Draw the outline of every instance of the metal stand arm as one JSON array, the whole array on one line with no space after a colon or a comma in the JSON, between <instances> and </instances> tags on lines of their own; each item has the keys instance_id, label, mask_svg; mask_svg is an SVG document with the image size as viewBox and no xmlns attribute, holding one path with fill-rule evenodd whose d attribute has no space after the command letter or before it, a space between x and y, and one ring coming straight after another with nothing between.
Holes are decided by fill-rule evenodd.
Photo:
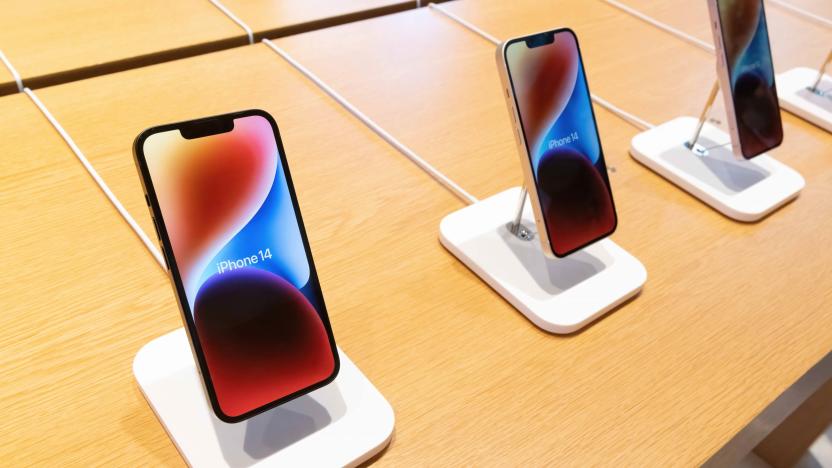
<instances>
[{"instance_id":1,"label":"metal stand arm","mask_svg":"<svg viewBox=\"0 0 832 468\"><path fill-rule=\"evenodd\" d=\"M696 130L691 138L685 145L688 149L693 150L698 139L707 117L719 90L719 81L715 80L706 103L700 115Z\"/></svg>"},{"instance_id":2,"label":"metal stand arm","mask_svg":"<svg viewBox=\"0 0 832 468\"><path fill-rule=\"evenodd\" d=\"M526 199L528 195L528 191L524 184L521 188L518 206L517 205L516 213L512 221L508 224L508 228L511 233L522 240L530 240L534 237L534 233L522 224L522 218Z\"/></svg>"},{"instance_id":3,"label":"metal stand arm","mask_svg":"<svg viewBox=\"0 0 832 468\"><path fill-rule=\"evenodd\" d=\"M820 84L825 73L825 69L832 59L832 51L831 49L824 62L821 66L818 72L818 75L813 85L811 86L810 91L815 93L819 92L818 87Z\"/></svg>"}]
</instances>

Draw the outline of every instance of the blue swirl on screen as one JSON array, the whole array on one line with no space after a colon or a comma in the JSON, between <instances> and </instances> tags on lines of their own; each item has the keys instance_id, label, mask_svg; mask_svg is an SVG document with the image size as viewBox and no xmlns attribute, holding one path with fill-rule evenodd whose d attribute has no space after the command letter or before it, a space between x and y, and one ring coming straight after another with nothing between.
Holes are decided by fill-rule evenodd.
<instances>
[{"instance_id":1,"label":"blue swirl on screen","mask_svg":"<svg viewBox=\"0 0 832 468\"><path fill-rule=\"evenodd\" d=\"M766 21L764 15L760 14L758 18L757 25L753 37L738 58L732 74L732 89L736 86L738 80L742 77L743 73L752 73L760 78L769 86L774 84L773 64L769 50L769 41L767 30Z\"/></svg>"},{"instance_id":2,"label":"blue swirl on screen","mask_svg":"<svg viewBox=\"0 0 832 468\"><path fill-rule=\"evenodd\" d=\"M548 142L569 137L574 133L578 135L578 139L564 144L563 146L572 148L589 159L593 165L597 163L601 152L591 107L585 104L591 100L585 84L585 80L583 67L578 67L578 74L568 102L562 113L555 118L553 123L542 139L541 143L533 156L533 163L536 171L539 167L540 158L550 149Z\"/></svg>"},{"instance_id":3,"label":"blue swirl on screen","mask_svg":"<svg viewBox=\"0 0 832 468\"><path fill-rule=\"evenodd\" d=\"M207 279L217 273L216 264L224 260L240 258L259 254L253 247L269 248L272 258L255 264L257 268L269 271L287 280L298 289L302 289L309 280L310 271L301 236L295 216L286 178L279 164L275 179L265 200L254 216L210 261L200 277L199 284L204 284ZM309 300L314 299L308 295Z\"/></svg>"}]
</instances>

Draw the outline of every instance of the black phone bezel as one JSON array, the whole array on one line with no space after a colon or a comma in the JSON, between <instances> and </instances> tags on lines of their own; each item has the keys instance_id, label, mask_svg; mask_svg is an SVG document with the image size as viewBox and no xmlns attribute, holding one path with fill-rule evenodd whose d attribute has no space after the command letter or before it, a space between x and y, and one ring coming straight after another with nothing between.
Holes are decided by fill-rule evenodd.
<instances>
[{"instance_id":1,"label":"black phone bezel","mask_svg":"<svg viewBox=\"0 0 832 468\"><path fill-rule=\"evenodd\" d=\"M542 35L545 37L552 36L553 40L546 40L537 46L546 46L556 42L558 34L564 33L571 34L574 38L578 55L579 65L582 71L584 84L587 94L591 96L579 42L576 33L570 28L565 27L537 33L511 39L505 43L502 49L506 72L512 92L512 96L522 134L525 149L534 182L538 200L540 199L540 190L533 165L531 152L515 89L507 55L509 47L514 43L522 42L528 47L527 41L531 40ZM553 244L547 220L543 217L543 223L549 248L556 257L564 258L601 240L610 236L616 231L618 224L618 218L617 211L608 174L604 152L600 137L597 120L591 100L588 103L592 117L599 149L599 157L603 166L602 173L613 209L614 223L609 231L571 250L564 252L558 252Z\"/></svg>"},{"instance_id":2,"label":"black phone bezel","mask_svg":"<svg viewBox=\"0 0 832 468\"><path fill-rule=\"evenodd\" d=\"M145 196L161 243L170 278L174 286L181 315L186 327L193 352L197 359L204 386L214 412L219 419L227 423L241 422L304 395L333 382L340 370L340 360L323 295L296 195L281 137L275 119L265 111L258 109L246 110L157 126L149 128L140 133L134 141L133 148L134 159L139 172ZM181 278L149 171L143 149L144 143L150 136L158 133L201 125L212 122L226 123L230 121L233 129L233 120L251 116L258 116L266 119L272 128L278 151L278 156L285 175L290 196L310 269L310 281L314 281L317 301L320 306L319 314L327 332L334 363L332 373L326 379L243 414L235 416L226 415L220 407L202 348L200 344Z\"/></svg>"}]
</instances>

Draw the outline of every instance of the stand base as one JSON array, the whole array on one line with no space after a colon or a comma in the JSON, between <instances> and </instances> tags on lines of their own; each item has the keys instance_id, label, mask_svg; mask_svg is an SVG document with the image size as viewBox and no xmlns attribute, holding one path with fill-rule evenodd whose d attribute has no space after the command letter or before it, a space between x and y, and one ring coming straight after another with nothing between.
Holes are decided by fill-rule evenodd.
<instances>
[{"instance_id":1,"label":"stand base","mask_svg":"<svg viewBox=\"0 0 832 468\"><path fill-rule=\"evenodd\" d=\"M447 215L440 223L440 242L453 254L537 326L549 332L563 334L578 330L638 293L646 280L646 270L640 262L609 239L604 239L563 259L552 259L543 255L537 235L530 205L527 199L522 223L536 237L530 240L522 240L509 232L508 224L516 210L521 189L512 188Z\"/></svg>"},{"instance_id":2,"label":"stand base","mask_svg":"<svg viewBox=\"0 0 832 468\"><path fill-rule=\"evenodd\" d=\"M147 343L137 354L133 363L134 374L145 397L186 462L192 466L341 466L359 464L381 451L389 443L394 427L394 412L387 401L339 348L341 365L339 374L334 382L311 393L240 423L226 424L215 416L206 397L184 329L181 328Z\"/></svg>"},{"instance_id":3,"label":"stand base","mask_svg":"<svg viewBox=\"0 0 832 468\"><path fill-rule=\"evenodd\" d=\"M787 166L764 154L749 160L737 160L731 151L730 136L706 122L696 146L705 150L705 154L696 154L686 147L685 143L694 131L698 121L691 117L680 117L636 135L632 140L630 152L633 158L730 218L746 222L756 221L764 217L797 196L806 183L801 175Z\"/></svg>"},{"instance_id":4,"label":"stand base","mask_svg":"<svg viewBox=\"0 0 832 468\"><path fill-rule=\"evenodd\" d=\"M832 132L832 77L825 75L817 88L825 92L824 96L808 90L817 78L819 71L804 67L798 67L777 75L776 82L780 105L786 110L829 132Z\"/></svg>"}]
</instances>

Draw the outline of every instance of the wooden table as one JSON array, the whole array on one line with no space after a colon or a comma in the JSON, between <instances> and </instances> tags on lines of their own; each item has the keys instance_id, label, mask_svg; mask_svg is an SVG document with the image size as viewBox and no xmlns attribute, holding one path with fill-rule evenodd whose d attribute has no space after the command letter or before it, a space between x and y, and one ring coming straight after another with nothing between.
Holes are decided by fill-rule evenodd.
<instances>
[{"instance_id":1,"label":"wooden table","mask_svg":"<svg viewBox=\"0 0 832 468\"><path fill-rule=\"evenodd\" d=\"M464 439L437 432L433 420L418 421L423 445L452 447L433 458L458 453L450 463L482 462L504 456L516 463L654 465L704 463L832 350L832 281L829 250L815 248L829 242L832 168L828 156L829 134L785 113L787 142L772 154L804 174L808 185L798 200L758 224L743 224L730 221L635 162L627 154L630 139L638 130L599 108L598 117L607 159L616 170L611 176L621 223L613 239L644 261L650 276L642 295L576 337L543 336L526 323L525 340L508 343L499 336L505 329L496 318L492 345L498 350L478 396L446 416L445 426L467 433ZM276 42L405 143L480 198L520 182L513 141L494 62L494 46L432 11L417 11L369 21L282 39ZM444 6L501 38L563 25L574 27L581 41L592 91L656 124L682 114L698 114L714 74L713 57L600 2L458 1ZM384 460L397 461L403 448L395 448ZM383 49L369 47L383 38L390 47ZM468 281L483 285L472 273Z\"/></svg>"},{"instance_id":2,"label":"wooden table","mask_svg":"<svg viewBox=\"0 0 832 468\"><path fill-rule=\"evenodd\" d=\"M206 0L184 0L180 1L156 0L133 2L122 0L80 0L69 2L57 0L33 1L20 0L4 6L0 30L0 46L19 73L27 86L37 88L205 52L247 43L244 31Z\"/></svg>"},{"instance_id":3,"label":"wooden table","mask_svg":"<svg viewBox=\"0 0 832 468\"><path fill-rule=\"evenodd\" d=\"M391 465L549 464L688 465L706 461L832 348L832 253L814 247L832 242L832 171L826 151L830 136L787 115L788 143L774 154L803 173L808 185L799 199L758 224L739 224L724 218L634 162L626 153L634 129L605 111L597 111L621 222L614 240L643 260L650 274L643 294L579 334L563 337L540 332L439 245L438 222L462 203L387 145L264 46L254 45L44 89L37 92L147 232L152 232L130 153L133 136L150 125L252 107L264 108L278 119L338 343L395 407L397 419L395 439L378 462ZM130 363L141 344L180 325L173 296L163 273L23 95L0 98L0 133L4 156L0 176L15 189L3 193L5 260L23 266L10 280L15 286L0 305L5 312L0 335L4 374L0 396L7 413L0 426L5 437L0 459L15 463L59 463L179 464L180 458L131 378ZM277 41L389 130L477 196L484 197L521 181L493 59L494 47L436 13L423 9ZM581 14L569 17L538 4L462 0L457 11L517 27L551 24L553 14L571 21L582 39L591 87L595 92L655 122L698 110L710 79L710 57L604 5L575 0L558 4L587 6ZM691 62L698 70L687 78L681 73ZM679 100L674 109L654 94ZM650 65L633 61L634 50ZM376 47L382 35L389 47Z\"/></svg>"},{"instance_id":4,"label":"wooden table","mask_svg":"<svg viewBox=\"0 0 832 468\"><path fill-rule=\"evenodd\" d=\"M0 141L4 142L0 164L0 214L2 218L2 262L8 269L0 281L0 366L2 373L0 396L5 416L0 424L0 459L7 465L35 465L144 464L169 443L132 380L131 355L146 341L174 324L170 310L171 300L163 273L86 173L69 149L25 95L0 97Z\"/></svg>"},{"instance_id":5,"label":"wooden table","mask_svg":"<svg viewBox=\"0 0 832 468\"><path fill-rule=\"evenodd\" d=\"M223 0L223 4L231 10L255 32L258 39L264 37L273 38L377 16L417 7L418 2L414 0L357 0L343 1L321 0Z\"/></svg>"},{"instance_id":6,"label":"wooden table","mask_svg":"<svg viewBox=\"0 0 832 468\"><path fill-rule=\"evenodd\" d=\"M246 44L248 40L244 31L207 0L151 0L140 2L120 0L80 0L69 2L58 0L25 1L17 0L0 8L0 50L4 51L29 87L38 88ZM254 30L257 37L276 37L416 7L416 0L351 0L347 2L324 0L230 0L223 3ZM4 69L0 73L0 95L17 92L14 82Z\"/></svg>"}]
</instances>

